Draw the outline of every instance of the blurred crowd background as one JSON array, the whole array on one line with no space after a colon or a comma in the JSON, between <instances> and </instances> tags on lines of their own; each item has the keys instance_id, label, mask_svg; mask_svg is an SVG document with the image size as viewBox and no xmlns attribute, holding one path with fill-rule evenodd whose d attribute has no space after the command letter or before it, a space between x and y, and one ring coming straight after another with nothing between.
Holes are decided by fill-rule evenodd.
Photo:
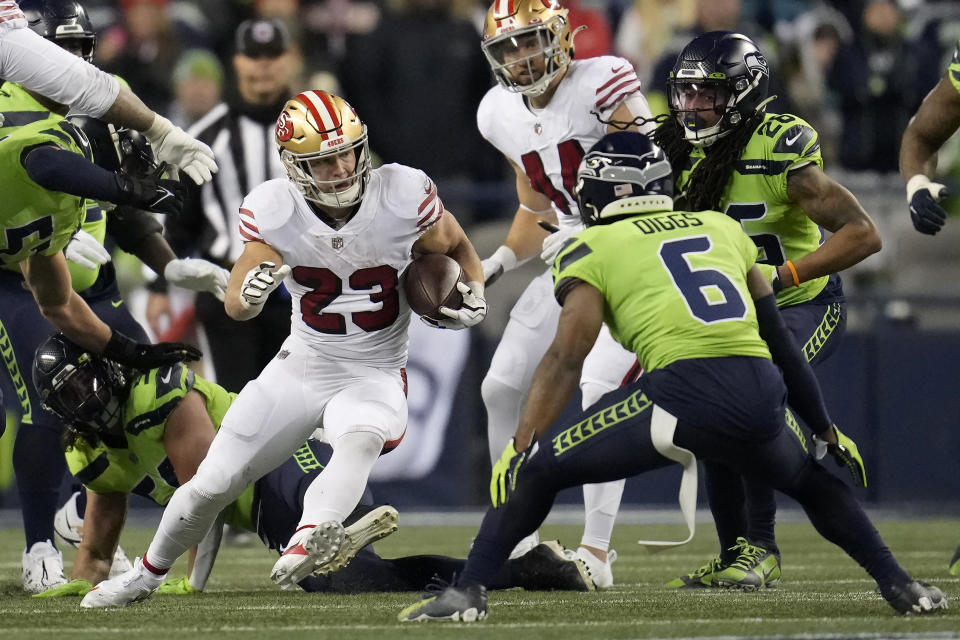
<instances>
[{"instance_id":1,"label":"blurred crowd background","mask_svg":"<svg viewBox=\"0 0 960 640\"><path fill-rule=\"evenodd\" d=\"M474 114L481 97L493 81L478 44L489 0L85 0L99 38L95 63L125 78L150 107L188 128L220 101L236 99L235 30L243 20L262 16L284 21L293 36L293 47L272 65L270 76L296 90L316 87L341 93L353 104L369 127L372 148L383 162L398 162L421 168L439 183L445 204L482 237L484 225L507 219L515 209L515 197L506 163L477 133ZM621 55L634 63L655 114L665 112L664 81L678 51L694 34L724 28L749 34L765 52L774 69L771 93L778 95L769 110L794 113L808 120L820 133L827 171L859 196L884 233L885 249L846 276L847 293L883 296L882 314L898 321L951 322L953 313L915 314L910 298L960 296L960 268L949 261L958 225L948 223L946 233L934 239L917 235L910 227L897 162L900 135L913 112L944 71L960 35L960 2L908 0L566 0L573 25L589 26L576 37L576 56ZM960 144L948 144L939 163L955 193L960 193Z\"/></svg>"}]
</instances>

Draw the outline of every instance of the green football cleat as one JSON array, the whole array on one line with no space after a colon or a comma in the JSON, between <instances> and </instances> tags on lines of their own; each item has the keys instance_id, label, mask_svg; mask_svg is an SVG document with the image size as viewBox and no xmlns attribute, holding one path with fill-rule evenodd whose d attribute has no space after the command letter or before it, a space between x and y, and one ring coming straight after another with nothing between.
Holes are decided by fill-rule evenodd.
<instances>
[{"instance_id":1,"label":"green football cleat","mask_svg":"<svg viewBox=\"0 0 960 640\"><path fill-rule=\"evenodd\" d=\"M960 575L960 546L958 546L950 562L948 570L949 575L956 576Z\"/></svg>"},{"instance_id":2,"label":"green football cleat","mask_svg":"<svg viewBox=\"0 0 960 640\"><path fill-rule=\"evenodd\" d=\"M723 588L738 589L749 591L775 587L779 583L781 575L780 560L777 555L763 548L750 544L745 538L739 537L733 549L738 549L739 553L736 559L727 567L715 574L714 579L717 585Z\"/></svg>"},{"instance_id":3,"label":"green football cleat","mask_svg":"<svg viewBox=\"0 0 960 640\"><path fill-rule=\"evenodd\" d=\"M683 589L706 588L718 586L715 581L716 574L725 568L719 555L706 564L700 567L693 572L676 578L666 583L666 587L670 589Z\"/></svg>"},{"instance_id":4,"label":"green football cleat","mask_svg":"<svg viewBox=\"0 0 960 640\"><path fill-rule=\"evenodd\" d=\"M402 622L421 621L441 621L448 620L453 621L472 622L484 619L486 615L486 588L480 585L462 587L448 586L435 596L429 596L414 604L402 610L398 615L398 620Z\"/></svg>"}]
</instances>

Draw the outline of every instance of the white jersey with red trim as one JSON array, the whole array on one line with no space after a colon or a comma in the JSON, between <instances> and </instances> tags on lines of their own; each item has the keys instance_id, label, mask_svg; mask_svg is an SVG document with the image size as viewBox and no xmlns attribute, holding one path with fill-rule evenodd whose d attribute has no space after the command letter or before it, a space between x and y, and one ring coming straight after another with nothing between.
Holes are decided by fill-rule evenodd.
<instances>
[{"instance_id":1,"label":"white jersey with red trim","mask_svg":"<svg viewBox=\"0 0 960 640\"><path fill-rule=\"evenodd\" d=\"M580 60L573 60L545 109L532 109L522 94L510 92L498 85L490 89L479 106L477 117L480 133L502 153L526 172L534 189L550 198L562 226L581 225L574 192L577 168L585 152L605 134L607 125L597 118L609 119L621 101L640 91L640 83L630 62L614 55Z\"/></svg>"},{"instance_id":2,"label":"white jersey with red trim","mask_svg":"<svg viewBox=\"0 0 960 640\"><path fill-rule=\"evenodd\" d=\"M12 21L18 21L14 24L18 27L26 26L25 16L19 7L17 2L12 0L0 0L0 23L8 23Z\"/></svg>"},{"instance_id":3,"label":"white jersey with red trim","mask_svg":"<svg viewBox=\"0 0 960 640\"><path fill-rule=\"evenodd\" d=\"M336 230L317 217L295 186L287 179L272 179L254 188L244 200L240 210L240 232L246 241L263 241L278 251L293 270L284 283L292 297L292 333L326 358L351 361L378 367L402 367L406 364L410 309L398 286L398 276L410 262L413 243L440 220L444 210L435 185L424 172L397 164L388 164L371 171L369 183L359 209L348 222Z\"/></svg>"}]
</instances>

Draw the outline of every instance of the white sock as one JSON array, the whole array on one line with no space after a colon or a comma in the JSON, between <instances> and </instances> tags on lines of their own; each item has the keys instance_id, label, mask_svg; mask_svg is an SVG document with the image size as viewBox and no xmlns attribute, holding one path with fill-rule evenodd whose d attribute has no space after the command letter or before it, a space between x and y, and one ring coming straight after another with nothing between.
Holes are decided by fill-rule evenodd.
<instances>
[{"instance_id":1,"label":"white sock","mask_svg":"<svg viewBox=\"0 0 960 640\"><path fill-rule=\"evenodd\" d=\"M314 525L333 520L340 522L349 515L359 502L366 486L368 477L373 465L379 457L384 441L380 435L370 432L350 432L341 436L332 444L333 452L329 462L305 492L303 514L297 528Z\"/></svg>"}]
</instances>

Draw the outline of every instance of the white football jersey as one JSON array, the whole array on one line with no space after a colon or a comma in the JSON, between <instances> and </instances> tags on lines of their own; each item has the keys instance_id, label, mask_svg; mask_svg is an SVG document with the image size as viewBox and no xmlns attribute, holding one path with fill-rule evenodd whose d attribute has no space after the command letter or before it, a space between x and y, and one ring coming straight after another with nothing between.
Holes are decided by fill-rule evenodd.
<instances>
[{"instance_id":1,"label":"white football jersey","mask_svg":"<svg viewBox=\"0 0 960 640\"><path fill-rule=\"evenodd\" d=\"M498 85L490 89L481 102L477 116L479 130L483 136L501 152L525 171L534 189L550 198L561 224L565 226L582 226L574 193L577 170L584 153L605 134L607 125L597 118L609 119L619 104L640 89L640 83L630 62L614 55L573 61L545 109L532 109L522 94L510 92ZM646 112L634 114L650 117L648 106Z\"/></svg>"},{"instance_id":2,"label":"white football jersey","mask_svg":"<svg viewBox=\"0 0 960 640\"><path fill-rule=\"evenodd\" d=\"M26 26L24 15L18 5L18 3L12 0L0 0L0 23L8 22L15 20L22 21L22 26ZM20 26L19 21L17 26Z\"/></svg>"},{"instance_id":3,"label":"white football jersey","mask_svg":"<svg viewBox=\"0 0 960 640\"><path fill-rule=\"evenodd\" d=\"M287 179L272 179L254 188L244 200L240 210L240 234L248 241L263 241L278 251L292 270L284 283L292 298L292 333L324 357L380 367L402 367L406 363L410 309L398 285L398 276L410 262L413 243L441 219L444 210L435 185L423 171L392 163L371 171L370 180L358 211L342 228L334 229L318 218L295 186Z\"/></svg>"}]
</instances>

